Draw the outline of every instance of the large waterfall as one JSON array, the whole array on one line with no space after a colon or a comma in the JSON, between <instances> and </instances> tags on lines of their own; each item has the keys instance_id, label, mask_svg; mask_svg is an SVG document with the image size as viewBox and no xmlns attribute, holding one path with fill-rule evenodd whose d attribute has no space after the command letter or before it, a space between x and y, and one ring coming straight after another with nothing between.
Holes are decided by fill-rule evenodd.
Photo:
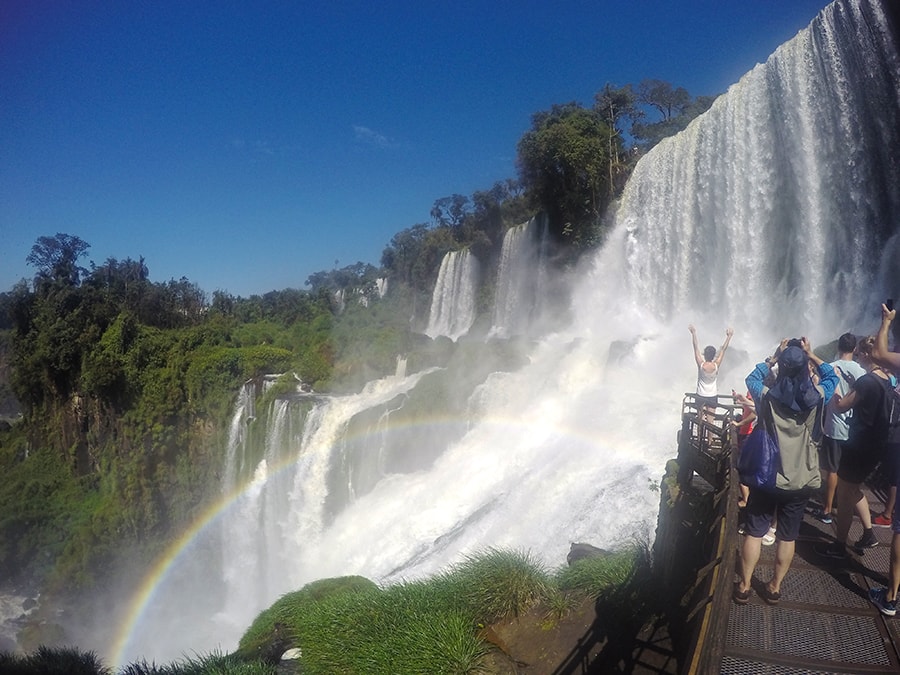
<instances>
[{"instance_id":1,"label":"large waterfall","mask_svg":"<svg viewBox=\"0 0 900 675\"><path fill-rule=\"evenodd\" d=\"M848 329L862 334L875 328L880 300L900 293L900 57L877 2L839 0L763 64L747 74L684 132L663 142L641 160L626 189L606 245L577 275L571 322L528 347L517 367L470 363L371 382L360 394L330 398L299 395L253 410L259 392L245 391L237 405L225 480L232 499L183 547L152 587L120 643L119 662L144 657L160 661L217 648L230 651L257 613L284 593L320 577L361 574L381 584L429 574L489 546L529 550L551 565L563 564L572 540L610 548L655 535L658 485L666 460L674 454L683 393L693 389L696 375L687 324L696 323L702 342L720 344L730 324L736 333L720 374L720 389L740 388L747 371L782 337L807 333L814 344L826 343Z\"/></svg>"}]
</instances>

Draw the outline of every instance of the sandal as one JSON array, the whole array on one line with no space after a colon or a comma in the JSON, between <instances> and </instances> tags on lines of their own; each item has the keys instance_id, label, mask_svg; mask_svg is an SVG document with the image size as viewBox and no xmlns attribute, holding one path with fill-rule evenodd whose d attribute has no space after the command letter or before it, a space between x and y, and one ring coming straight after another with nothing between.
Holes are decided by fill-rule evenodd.
<instances>
[{"instance_id":1,"label":"sandal","mask_svg":"<svg viewBox=\"0 0 900 675\"><path fill-rule=\"evenodd\" d=\"M761 589L759 590L759 594L766 603L770 605L776 605L780 600L781 592L773 592L769 590L767 585L763 585Z\"/></svg>"},{"instance_id":2,"label":"sandal","mask_svg":"<svg viewBox=\"0 0 900 675\"><path fill-rule=\"evenodd\" d=\"M737 604L744 605L748 604L750 598L751 590L750 588L743 592L739 590L739 583L735 583L733 588L733 592L732 596L735 603Z\"/></svg>"}]
</instances>

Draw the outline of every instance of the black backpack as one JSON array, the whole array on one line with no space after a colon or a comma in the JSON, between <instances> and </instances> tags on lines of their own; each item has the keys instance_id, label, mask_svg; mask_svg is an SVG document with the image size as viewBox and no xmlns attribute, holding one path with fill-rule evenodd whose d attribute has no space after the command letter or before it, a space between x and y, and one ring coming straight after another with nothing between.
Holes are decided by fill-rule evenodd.
<instances>
[{"instance_id":1,"label":"black backpack","mask_svg":"<svg viewBox=\"0 0 900 675\"><path fill-rule=\"evenodd\" d=\"M891 387L889 380L882 380L879 378L882 382L884 387L884 419L887 429L886 438L889 445L900 444L900 383L895 387Z\"/></svg>"}]
</instances>

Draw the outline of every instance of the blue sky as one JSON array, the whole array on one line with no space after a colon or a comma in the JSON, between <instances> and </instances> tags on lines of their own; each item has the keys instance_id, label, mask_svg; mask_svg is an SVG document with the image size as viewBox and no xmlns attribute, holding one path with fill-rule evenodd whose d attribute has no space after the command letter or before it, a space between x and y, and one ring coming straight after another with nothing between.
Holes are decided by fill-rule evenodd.
<instances>
[{"instance_id":1,"label":"blue sky","mask_svg":"<svg viewBox=\"0 0 900 675\"><path fill-rule=\"evenodd\" d=\"M80 237L92 246L84 263L144 256L153 282L186 277L210 294L217 289L245 297L275 289L303 288L309 274L362 261L377 265L393 234L428 219L434 200L455 193L469 195L515 175L515 148L535 112L574 100L587 106L606 82L619 86L654 77L685 87L693 96L719 94L805 26L828 4L825 0L601 0L569 2L429 2L310 2L130 0L4 0L0 5L0 292L35 273L24 261L38 237L62 232Z\"/></svg>"}]
</instances>

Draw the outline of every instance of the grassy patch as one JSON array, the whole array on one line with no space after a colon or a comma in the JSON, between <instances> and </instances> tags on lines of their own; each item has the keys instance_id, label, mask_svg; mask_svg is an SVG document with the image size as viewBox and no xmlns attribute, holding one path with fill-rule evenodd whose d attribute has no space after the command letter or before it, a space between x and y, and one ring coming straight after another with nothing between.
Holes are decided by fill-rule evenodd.
<instances>
[{"instance_id":1,"label":"grassy patch","mask_svg":"<svg viewBox=\"0 0 900 675\"><path fill-rule=\"evenodd\" d=\"M490 623L520 615L540 605L558 619L590 595L612 597L622 585L629 586L636 566L642 559L640 551L629 551L581 561L553 575L528 552L488 549L427 580L409 581L382 588L356 577L320 581L287 595L259 615L241 641L240 653L249 658L271 658L288 647L301 647L303 673L395 674L400 673L459 674L481 672L490 646L480 638L482 629ZM618 611L627 611L627 605L614 603Z\"/></svg>"},{"instance_id":2,"label":"grassy patch","mask_svg":"<svg viewBox=\"0 0 900 675\"><path fill-rule=\"evenodd\" d=\"M528 552L488 549L430 578L394 584L383 588L362 577L355 576L321 580L285 595L257 616L232 655L211 654L160 665L137 662L123 667L114 675L275 675L282 654L293 647L302 649L299 665L304 675L427 673L431 675L460 675L485 672L490 645L483 637L487 625L533 611L547 612L548 631L554 622L590 597L597 597L608 620L618 625L640 624L647 602L635 601L643 588L648 588L645 549L638 548L587 559L552 574ZM60 673L113 675L90 653L40 647L32 656L22 657L0 653L0 673Z\"/></svg>"}]
</instances>

